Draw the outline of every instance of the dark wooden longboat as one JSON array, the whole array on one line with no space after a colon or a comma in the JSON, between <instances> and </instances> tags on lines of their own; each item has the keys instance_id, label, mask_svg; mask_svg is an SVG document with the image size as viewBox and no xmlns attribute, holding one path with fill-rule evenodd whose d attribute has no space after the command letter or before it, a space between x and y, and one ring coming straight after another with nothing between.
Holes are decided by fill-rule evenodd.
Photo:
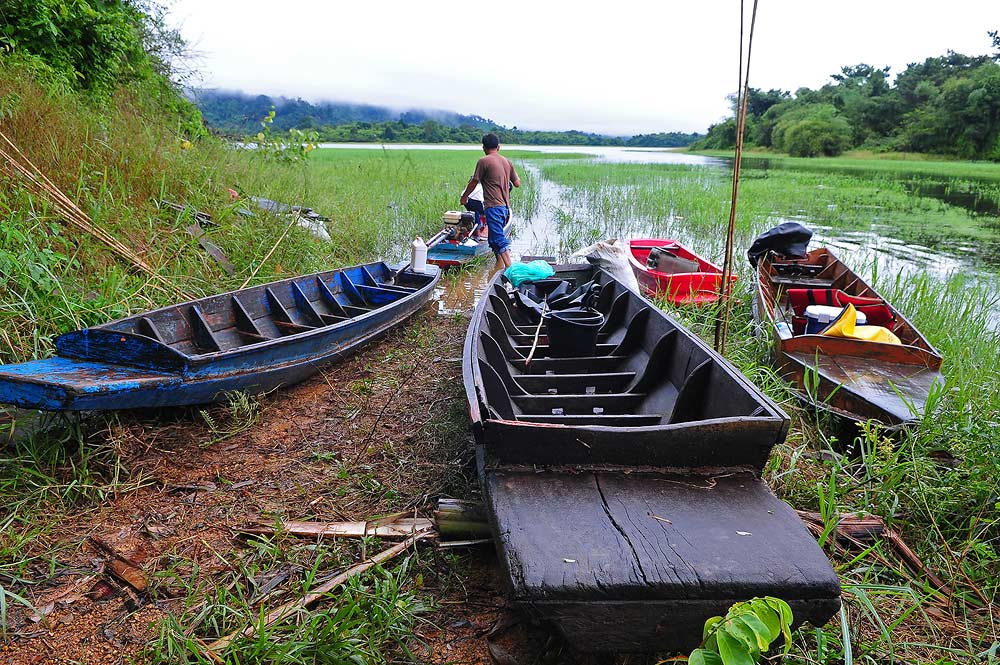
<instances>
[{"instance_id":1,"label":"dark wooden longboat","mask_svg":"<svg viewBox=\"0 0 1000 665\"><path fill-rule=\"evenodd\" d=\"M945 383L940 372L942 357L910 322L886 300L826 248L811 250L803 259L783 259L771 254L758 262L754 315L772 336L774 363L780 374L794 385L801 400L849 421L875 420L890 426L904 426L922 417L924 406L935 384ZM804 303L827 297L832 292L839 303L856 302L860 311L868 310L868 322L890 328L903 345L806 334L801 330L801 308ZM815 390L806 390L806 375L817 378Z\"/></svg>"},{"instance_id":2,"label":"dark wooden longboat","mask_svg":"<svg viewBox=\"0 0 1000 665\"><path fill-rule=\"evenodd\" d=\"M283 280L168 307L57 337L55 357L0 367L0 403L45 410L101 410L186 405L216 401L233 391L257 393L300 381L335 360L398 325L430 300L441 272L432 266L426 274L397 269L380 262Z\"/></svg>"},{"instance_id":3,"label":"dark wooden longboat","mask_svg":"<svg viewBox=\"0 0 1000 665\"><path fill-rule=\"evenodd\" d=\"M558 266L555 277L581 285L593 280L602 285L595 307L605 314L594 357L550 357L546 327L494 278L473 314L464 349L463 370L480 472L500 561L514 603L554 623L579 651L669 652L690 650L700 642L703 622L738 601L769 594L789 601L797 622L825 623L839 608L839 582L827 559L794 512L771 493L759 476L773 446L785 438L788 416L707 345L645 299L592 266ZM537 331L539 340L532 362L526 362Z\"/></svg>"}]
</instances>

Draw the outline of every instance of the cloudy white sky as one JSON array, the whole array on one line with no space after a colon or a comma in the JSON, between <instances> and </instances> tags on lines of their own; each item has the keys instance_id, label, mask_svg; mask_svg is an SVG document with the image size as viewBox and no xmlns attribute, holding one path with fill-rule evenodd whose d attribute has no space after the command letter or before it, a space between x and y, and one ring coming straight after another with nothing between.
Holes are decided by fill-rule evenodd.
<instances>
[{"instance_id":1,"label":"cloudy white sky","mask_svg":"<svg viewBox=\"0 0 1000 665\"><path fill-rule=\"evenodd\" d=\"M671 131L702 132L727 114L726 95L737 89L739 0L620 0L599 3L504 0L497 2L350 0L346 2L291 0L174 0L170 16L197 53L198 85L307 99L362 102L402 108L431 108L478 114L521 129L572 129L613 134ZM759 0L750 75L750 86L766 89L818 88L843 66L864 63L900 71L908 64L952 50L974 56L993 52L987 31L1000 29L1000 0L838 0Z\"/></svg>"}]
</instances>

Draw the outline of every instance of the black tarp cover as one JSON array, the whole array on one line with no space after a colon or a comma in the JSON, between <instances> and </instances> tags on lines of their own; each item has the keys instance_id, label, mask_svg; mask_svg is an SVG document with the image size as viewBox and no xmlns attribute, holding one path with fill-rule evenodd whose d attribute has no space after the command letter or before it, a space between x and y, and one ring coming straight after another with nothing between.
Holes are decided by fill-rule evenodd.
<instances>
[{"instance_id":1,"label":"black tarp cover","mask_svg":"<svg viewBox=\"0 0 1000 665\"><path fill-rule=\"evenodd\" d=\"M813 234L811 230L801 224L794 222L785 222L759 235L746 253L752 266L756 267L759 260L769 252L774 252L782 256L798 258L805 256L809 242Z\"/></svg>"}]
</instances>

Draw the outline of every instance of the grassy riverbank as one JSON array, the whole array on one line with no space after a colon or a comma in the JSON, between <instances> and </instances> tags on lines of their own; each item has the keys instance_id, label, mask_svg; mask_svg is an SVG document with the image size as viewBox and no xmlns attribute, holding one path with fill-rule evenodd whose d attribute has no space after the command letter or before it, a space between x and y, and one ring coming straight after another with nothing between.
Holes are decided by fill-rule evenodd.
<instances>
[{"instance_id":1,"label":"grassy riverbank","mask_svg":"<svg viewBox=\"0 0 1000 665\"><path fill-rule=\"evenodd\" d=\"M87 529L142 522L144 539L174 538L157 553L152 625L163 627L150 649L175 662L197 662L195 637L210 639L250 618L273 571L289 572L299 590L359 553L350 548L310 547L281 541L242 551L240 563L222 567L212 548L233 547L231 535L217 524L248 517L281 514L331 520L411 507L442 490L472 491L460 476L467 436L453 373L428 371L420 380L434 385L406 404L418 438L387 429L372 440L380 400L393 398L423 357L447 367L462 325L448 326L419 323L380 358L371 357L340 374L344 403L323 384L282 397L148 417L127 414L65 419L56 429L9 446L0 459L0 499L8 509L0 520L0 582L9 610L57 582L70 563L81 565ZM742 259L728 356L793 415L793 429L768 466L767 480L781 497L800 509L875 513L896 529L949 589L932 589L926 576L905 570L885 546L833 555L844 585L854 662L970 662L998 639L991 621L1000 572L996 436L1000 415L998 337L990 322L998 300L996 284L985 277L999 239L991 221L934 197L916 194L902 173L1000 181L999 167L980 164L838 160L781 160L786 167L745 170L736 238L739 257L759 230L790 218L815 226L832 239L890 237L935 250L904 271L857 265L943 352L948 385L935 414L897 442L870 431L851 457L834 454L827 425L799 409L767 364L768 349L750 323L749 271ZM162 289L133 273L95 239L67 229L45 201L15 185L0 190L4 222L0 247L0 362L46 356L56 334L177 300L179 291L200 295L332 267L403 255L411 237L436 232L442 211L456 207L477 151L318 150L304 163L277 163L206 138L187 143L139 99L126 96L98 111L75 97L53 95L15 72L0 70L5 133L100 225L139 251L163 275ZM541 183L523 168L524 187L514 197L516 217L555 216L559 238L542 238L551 247L576 248L601 238L639 233L681 237L703 254L718 259L729 205L729 176L724 170L703 167L601 163L504 152L518 163L529 159L557 189L556 211L544 208ZM268 635L279 647L244 642L226 656L315 663L327 623L344 620L334 658L353 656L380 663L411 643L409 633L437 597L466 583L469 567L434 565L404 567L344 593L345 618L329 607ZM331 217L328 243L278 215L240 216L229 189L310 206ZM820 630L799 631L791 662L835 664L851 660L837 622ZM156 206L164 198L210 213L219 225L206 231L237 268L227 276L184 230L191 218ZM259 448L267 454L267 493L225 494L256 458L239 456ZM184 536L152 536L174 508L197 513ZM935 259L981 270L976 274L918 274ZM711 311L677 311L677 316L708 337ZM217 487L206 507L185 493L209 479ZM870 164L882 173L878 178L849 171ZM435 571L441 586L419 587Z\"/></svg>"},{"instance_id":2,"label":"grassy riverbank","mask_svg":"<svg viewBox=\"0 0 1000 665\"><path fill-rule=\"evenodd\" d=\"M743 153L746 160L766 160L782 168L793 168L797 170L842 171L863 171L869 173L902 174L916 174L944 178L966 178L1000 181L1000 166L996 162L982 161L969 161L922 153L880 153L868 151L849 151L838 157L795 157L766 150L748 150ZM698 150L691 153L727 159L733 159L733 150Z\"/></svg>"}]
</instances>

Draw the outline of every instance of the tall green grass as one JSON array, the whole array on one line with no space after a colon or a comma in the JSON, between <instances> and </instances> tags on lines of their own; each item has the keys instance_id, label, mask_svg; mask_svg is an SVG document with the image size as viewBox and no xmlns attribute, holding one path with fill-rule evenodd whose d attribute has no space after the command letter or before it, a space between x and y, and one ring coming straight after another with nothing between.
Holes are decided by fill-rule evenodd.
<instances>
[{"instance_id":1,"label":"tall green grass","mask_svg":"<svg viewBox=\"0 0 1000 665\"><path fill-rule=\"evenodd\" d=\"M988 650L997 637L990 620L1000 585L1000 467L996 432L1000 424L1000 359L996 311L1000 295L995 280L979 276L878 270L878 262L853 266L914 323L943 354L946 386L933 396L922 422L909 432L893 438L875 428L855 433L854 441L835 440L840 435L824 418L802 409L770 366L770 346L751 321L752 273L742 254L756 233L780 221L795 219L823 228L880 228L896 235L964 235L996 242L997 231L984 220L940 202L911 195L902 181L784 170L745 173L737 219L737 284L727 349L729 360L792 414L792 430L768 463L767 478L773 488L795 507L827 513L872 513L884 519L954 591L949 598L934 589L918 574L884 564L896 556L884 546L835 559L846 592L846 624L801 633L793 662L842 663L848 654L856 662L967 662ZM560 233L580 243L591 237L649 235L681 238L699 252L718 261L722 255L730 192L728 173L703 166L544 164L542 173L561 185L573 218L559 221ZM716 310L676 308L660 303L711 342ZM948 621L930 620L945 611Z\"/></svg>"}]
</instances>

